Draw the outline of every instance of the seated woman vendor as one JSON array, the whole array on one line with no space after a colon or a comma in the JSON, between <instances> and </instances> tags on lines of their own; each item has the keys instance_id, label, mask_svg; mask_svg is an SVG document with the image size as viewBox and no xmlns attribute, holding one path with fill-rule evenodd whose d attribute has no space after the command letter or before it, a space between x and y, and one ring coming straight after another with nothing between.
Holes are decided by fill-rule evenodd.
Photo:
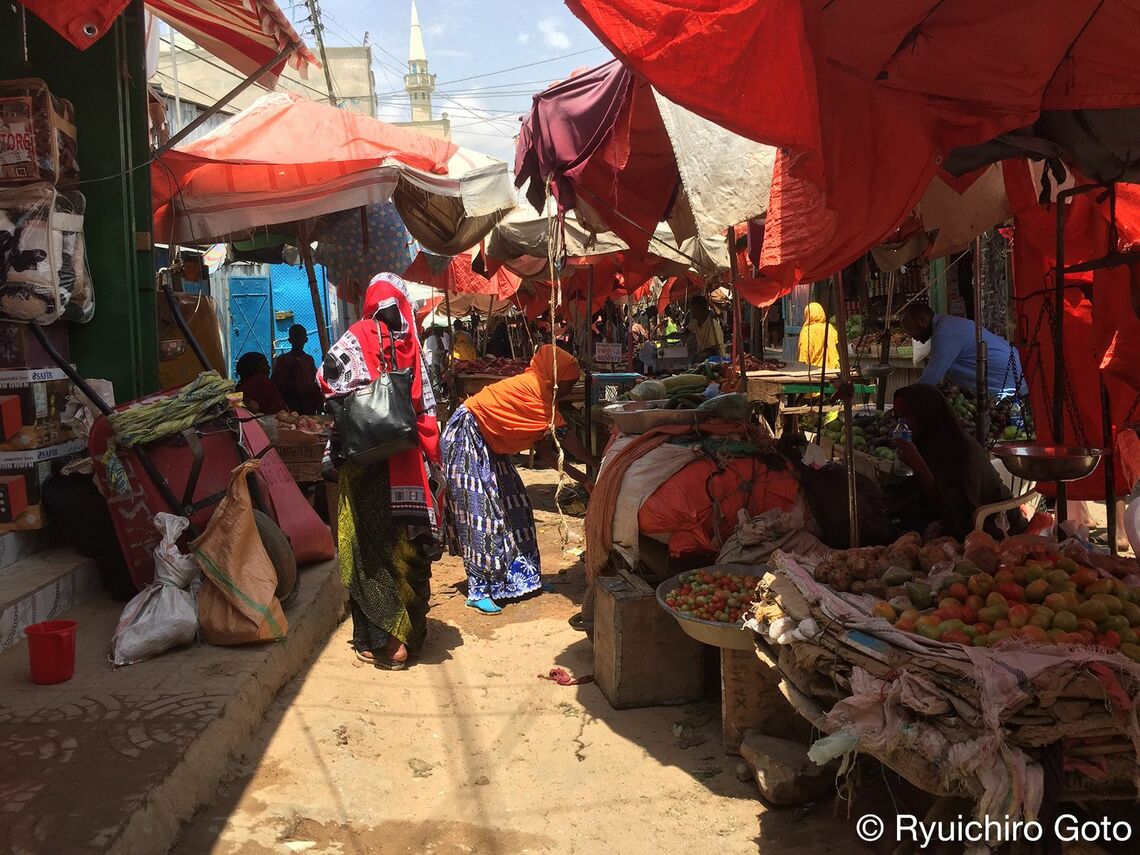
<instances>
[{"instance_id":1,"label":"seated woman vendor","mask_svg":"<svg viewBox=\"0 0 1140 855\"><path fill-rule=\"evenodd\" d=\"M942 534L962 539L974 529L973 515L979 507L1012 498L990 461L989 455L976 439L963 429L942 393L933 385L915 384L898 390L894 398L894 411L900 419L907 419L913 434L913 442L896 440L897 458L911 468L915 474L892 490L896 512L903 527L923 532L933 523L940 523ZM1018 509L1007 512L1010 535L1022 532L1028 524ZM995 523L996 517L986 522L986 529L992 536L1004 535Z\"/></svg>"}]
</instances>

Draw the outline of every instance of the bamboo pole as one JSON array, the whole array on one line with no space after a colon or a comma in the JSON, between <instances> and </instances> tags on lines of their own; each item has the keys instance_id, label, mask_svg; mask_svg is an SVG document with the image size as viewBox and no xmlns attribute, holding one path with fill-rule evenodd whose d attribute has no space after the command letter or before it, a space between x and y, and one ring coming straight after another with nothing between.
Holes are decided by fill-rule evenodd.
<instances>
[{"instance_id":1,"label":"bamboo pole","mask_svg":"<svg viewBox=\"0 0 1140 855\"><path fill-rule=\"evenodd\" d=\"M299 249L306 270L314 312L322 358L328 352L330 345L329 335L324 315L324 304L321 298L320 289L316 276L308 230L303 221L297 221L297 231L300 245Z\"/></svg>"},{"instance_id":2,"label":"bamboo pole","mask_svg":"<svg viewBox=\"0 0 1140 855\"><path fill-rule=\"evenodd\" d=\"M852 395L847 391L843 396L843 406L845 425L845 463L847 482L849 525L849 546L854 549L860 545L860 539L856 485L852 404ZM841 271L834 276L837 294L837 334L841 377L837 379L840 386L847 385L850 381L850 361L848 349L846 304L843 283L843 275Z\"/></svg>"}]
</instances>

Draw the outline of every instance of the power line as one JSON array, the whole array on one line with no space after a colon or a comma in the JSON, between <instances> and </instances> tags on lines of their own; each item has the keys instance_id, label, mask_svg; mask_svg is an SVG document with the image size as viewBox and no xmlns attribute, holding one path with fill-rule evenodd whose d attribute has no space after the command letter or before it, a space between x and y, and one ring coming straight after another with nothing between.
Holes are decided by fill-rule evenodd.
<instances>
[{"instance_id":1,"label":"power line","mask_svg":"<svg viewBox=\"0 0 1140 855\"><path fill-rule=\"evenodd\" d=\"M172 47L176 50L190 55L191 61L199 61L236 78L243 81L246 77L237 71L211 59L206 55L196 53L201 49L181 47L164 38L160 38L160 41ZM282 76L282 79L315 93L323 98L327 98L327 93L308 85L302 81ZM266 91L272 91L258 82L253 85ZM215 102L218 96L211 96Z\"/></svg>"}]
</instances>

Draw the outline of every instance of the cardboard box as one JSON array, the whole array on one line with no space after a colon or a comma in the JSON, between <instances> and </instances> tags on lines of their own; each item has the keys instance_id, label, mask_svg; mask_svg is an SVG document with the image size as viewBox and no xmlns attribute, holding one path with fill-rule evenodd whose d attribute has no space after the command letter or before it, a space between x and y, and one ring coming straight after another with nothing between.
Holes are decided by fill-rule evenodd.
<instances>
[{"instance_id":1,"label":"cardboard box","mask_svg":"<svg viewBox=\"0 0 1140 855\"><path fill-rule=\"evenodd\" d=\"M25 512L28 507L27 482L24 475L9 475L0 477L0 523L11 523Z\"/></svg>"},{"instance_id":2,"label":"cardboard box","mask_svg":"<svg viewBox=\"0 0 1140 855\"><path fill-rule=\"evenodd\" d=\"M605 697L615 709L689 703L701 699L704 689L704 646L684 633L675 620L658 605L652 588L643 580L622 569L617 576L605 576L598 579L594 619L594 679Z\"/></svg>"},{"instance_id":3,"label":"cardboard box","mask_svg":"<svg viewBox=\"0 0 1140 855\"><path fill-rule=\"evenodd\" d=\"M10 322L0 322L0 369L14 369L55 367L56 363L49 356L31 330L30 325ZM66 324L55 323L41 328L51 343L64 358L70 360L69 338Z\"/></svg>"},{"instance_id":4,"label":"cardboard box","mask_svg":"<svg viewBox=\"0 0 1140 855\"><path fill-rule=\"evenodd\" d=\"M55 379L32 383L7 390L0 407L4 417L5 437L0 444L0 452L40 448L57 444L73 439L74 433L61 422L73 385L66 379ZM7 435L10 419L8 410L12 405L6 401L12 397L16 397L19 410L19 426L14 433Z\"/></svg>"},{"instance_id":5,"label":"cardboard box","mask_svg":"<svg viewBox=\"0 0 1140 855\"><path fill-rule=\"evenodd\" d=\"M0 483L7 483L10 494L23 489L25 506L21 512L12 514L12 520L0 520L0 531L19 531L43 528L47 524L46 516L40 504L43 484L53 475L59 472L67 462L84 453L86 449L82 440L73 440L44 448L15 451L0 452ZM16 480L23 482L23 488L15 485Z\"/></svg>"}]
</instances>

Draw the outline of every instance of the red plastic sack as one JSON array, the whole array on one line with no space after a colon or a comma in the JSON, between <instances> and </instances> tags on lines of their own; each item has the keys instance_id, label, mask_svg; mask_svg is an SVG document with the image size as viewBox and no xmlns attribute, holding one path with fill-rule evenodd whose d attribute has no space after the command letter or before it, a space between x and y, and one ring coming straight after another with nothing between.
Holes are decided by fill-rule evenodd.
<instances>
[{"instance_id":1,"label":"red plastic sack","mask_svg":"<svg viewBox=\"0 0 1140 855\"><path fill-rule=\"evenodd\" d=\"M698 460L688 465L659 487L641 507L638 517L640 532L650 535L670 534L669 553L675 557L697 553L717 553L719 544L735 529L738 511L745 507L750 517L774 508L790 511L799 491L799 482L786 470L770 470L763 461L751 458L738 458L728 462L720 472L710 460ZM715 513L712 496L716 499Z\"/></svg>"}]
</instances>

